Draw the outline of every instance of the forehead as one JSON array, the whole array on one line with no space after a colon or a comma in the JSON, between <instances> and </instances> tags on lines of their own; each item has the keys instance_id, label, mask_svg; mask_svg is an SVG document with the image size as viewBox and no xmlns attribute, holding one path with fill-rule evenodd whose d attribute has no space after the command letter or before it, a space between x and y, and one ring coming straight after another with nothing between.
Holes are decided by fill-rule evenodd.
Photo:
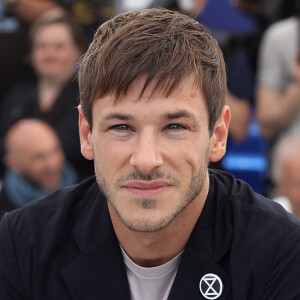
<instances>
[{"instance_id":1,"label":"forehead","mask_svg":"<svg viewBox=\"0 0 300 300\"><path fill-rule=\"evenodd\" d=\"M53 132L47 128L36 128L32 127L31 129L28 125L28 128L25 128L18 133L15 137L13 143L15 150L20 152L26 155L34 155L38 153L46 152L54 148L59 147L59 140Z\"/></svg>"},{"instance_id":2,"label":"forehead","mask_svg":"<svg viewBox=\"0 0 300 300\"><path fill-rule=\"evenodd\" d=\"M43 25L39 28L36 31L33 38L33 42L36 42L46 40L63 40L67 38L69 39L72 38L70 29L66 24L62 23L56 23L52 24L47 24Z\"/></svg>"},{"instance_id":3,"label":"forehead","mask_svg":"<svg viewBox=\"0 0 300 300\"><path fill-rule=\"evenodd\" d=\"M203 94L195 83L194 77L191 76L183 80L183 81L170 95L166 95L163 91L159 90L158 91L154 90L156 82L152 81L142 95L141 94L145 82L145 78L141 77L134 81L129 88L127 93L116 100L113 95L108 95L95 101L93 107L93 119L99 117L99 114L103 116L111 112L117 111L135 115L141 114L146 115L151 109L151 114L160 115L165 111L170 112L184 109L184 110L192 112L191 113L208 117L206 102Z\"/></svg>"}]
</instances>

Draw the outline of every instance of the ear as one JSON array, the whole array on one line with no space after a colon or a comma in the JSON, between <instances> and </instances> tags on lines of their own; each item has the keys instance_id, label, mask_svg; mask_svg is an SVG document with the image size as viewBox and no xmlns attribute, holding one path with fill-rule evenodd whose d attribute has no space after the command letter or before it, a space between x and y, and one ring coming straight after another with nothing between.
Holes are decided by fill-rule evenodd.
<instances>
[{"instance_id":1,"label":"ear","mask_svg":"<svg viewBox=\"0 0 300 300\"><path fill-rule=\"evenodd\" d=\"M82 111L81 105L78 106L79 118L79 131L81 148L81 152L84 157L89 160L91 160L94 158L91 137L91 132L89 124Z\"/></svg>"},{"instance_id":2,"label":"ear","mask_svg":"<svg viewBox=\"0 0 300 300\"><path fill-rule=\"evenodd\" d=\"M229 107L225 105L220 116L215 125L213 133L211 139L210 160L212 162L216 162L220 160L224 155L226 151L226 147L228 134L228 130L231 116Z\"/></svg>"},{"instance_id":3,"label":"ear","mask_svg":"<svg viewBox=\"0 0 300 300\"><path fill-rule=\"evenodd\" d=\"M20 174L21 169L20 168L17 160L12 153L8 153L4 155L3 160L5 165L16 173L19 174Z\"/></svg>"}]
</instances>

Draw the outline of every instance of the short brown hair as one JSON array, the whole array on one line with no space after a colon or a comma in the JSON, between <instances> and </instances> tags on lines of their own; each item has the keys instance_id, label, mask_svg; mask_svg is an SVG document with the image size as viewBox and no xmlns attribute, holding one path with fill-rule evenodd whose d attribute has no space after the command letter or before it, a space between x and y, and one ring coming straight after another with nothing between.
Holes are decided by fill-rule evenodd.
<instances>
[{"instance_id":1,"label":"short brown hair","mask_svg":"<svg viewBox=\"0 0 300 300\"><path fill-rule=\"evenodd\" d=\"M131 83L138 77L142 75L146 76L145 84L140 96L142 96L151 81L156 80L156 84L153 91L160 90L169 96L184 79L193 74L195 78L195 83L203 93L206 100L209 117L209 129L211 134L216 121L220 115L225 102L226 86L226 72L222 53L215 40L201 24L186 15L160 8L149 9L127 12L119 15L101 25L95 34L94 39L87 52L80 63L79 77L80 97L80 104L92 130L92 106L95 100L110 94L115 95L115 101L119 100L121 96L126 94Z\"/></svg>"}]
</instances>

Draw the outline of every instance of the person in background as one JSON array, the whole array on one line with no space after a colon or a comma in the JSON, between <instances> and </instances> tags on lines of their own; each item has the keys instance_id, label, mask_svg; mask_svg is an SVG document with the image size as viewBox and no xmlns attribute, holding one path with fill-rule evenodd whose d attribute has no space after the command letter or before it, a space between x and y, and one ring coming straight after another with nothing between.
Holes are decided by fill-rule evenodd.
<instances>
[{"instance_id":1,"label":"person in background","mask_svg":"<svg viewBox=\"0 0 300 300\"><path fill-rule=\"evenodd\" d=\"M265 31L260 44L257 72L256 95L256 114L261 133L268 143L268 147L266 155L269 162L267 172L267 177L266 194L272 197L274 190L271 173L272 166L271 155L273 147L283 138L291 136L300 136L300 62L299 58L300 48L300 1L285 1L293 6L293 16L281 20L274 23Z\"/></svg>"},{"instance_id":2,"label":"person in background","mask_svg":"<svg viewBox=\"0 0 300 300\"><path fill-rule=\"evenodd\" d=\"M82 28L84 33L85 39L88 44L92 41L95 30L104 22L110 18L115 15L115 4L116 0L58 0L67 11L71 14L74 19Z\"/></svg>"},{"instance_id":3,"label":"person in background","mask_svg":"<svg viewBox=\"0 0 300 300\"><path fill-rule=\"evenodd\" d=\"M3 152L3 139L8 128L17 121L23 118L38 118L45 121L55 130L59 137L65 154L68 160L74 167L82 179L93 174L93 166L81 156L79 146L78 125L76 108L78 104L78 84L75 79L77 72L77 63L85 48L80 29L69 15L56 14L51 11L35 23L31 30L30 36L31 52L31 61L36 74L36 78L22 81L14 85L11 90L4 99L0 112L0 143L2 140L2 154Z\"/></svg>"},{"instance_id":4,"label":"person in background","mask_svg":"<svg viewBox=\"0 0 300 300\"><path fill-rule=\"evenodd\" d=\"M0 91L0 105L4 96L14 84L22 78L32 76L32 70L29 61L28 33L32 25L43 15L53 11L62 13L69 12L84 32L84 38L87 43L91 42L94 31L100 24L109 18L114 15L114 1L110 0L1 0L0 3Z\"/></svg>"},{"instance_id":5,"label":"person in background","mask_svg":"<svg viewBox=\"0 0 300 300\"><path fill-rule=\"evenodd\" d=\"M274 147L272 155L272 178L274 182L278 196L273 199L279 203L289 212L300 218L300 137L287 137L281 140L280 140L278 144Z\"/></svg>"},{"instance_id":6,"label":"person in background","mask_svg":"<svg viewBox=\"0 0 300 300\"><path fill-rule=\"evenodd\" d=\"M77 174L71 165L65 161L65 157L59 140L56 134L52 128L44 122L36 119L23 119L12 126L7 133L5 140L5 145L6 153L4 159L7 166L0 193L0 220L4 213L16 208L21 207L35 199L46 195L60 188L75 184L77 181Z\"/></svg>"},{"instance_id":7,"label":"person in background","mask_svg":"<svg viewBox=\"0 0 300 300\"><path fill-rule=\"evenodd\" d=\"M31 25L45 13L54 10L59 10L63 11L63 9L56 1L48 0L1 0L0 3L0 82L0 104L2 103L4 96L14 84L22 78L32 76L32 71L28 59L28 55L29 51L28 46L28 33Z\"/></svg>"},{"instance_id":8,"label":"person in background","mask_svg":"<svg viewBox=\"0 0 300 300\"><path fill-rule=\"evenodd\" d=\"M80 64L79 75L80 96L79 115L79 128L82 154L88 159L94 161L96 175L70 188L61 190L4 216L0 224L0 298L5 300L18 299L81 299L130 300L234 299L280 299L291 300L300 298L300 287L296 278L300 278L300 220L287 212L280 206L255 193L247 184L222 171L208 169L209 162L221 159L225 153L231 109L225 105L226 87L226 71L222 53L216 41L201 24L184 14L157 8L130 12L119 15L100 26L91 45Z\"/></svg>"},{"instance_id":9,"label":"person in background","mask_svg":"<svg viewBox=\"0 0 300 300\"><path fill-rule=\"evenodd\" d=\"M273 142L282 137L292 135L300 135L300 2L295 0L294 16L277 22L270 26L264 34L260 48L257 78L257 115L262 134Z\"/></svg>"},{"instance_id":10,"label":"person in background","mask_svg":"<svg viewBox=\"0 0 300 300\"><path fill-rule=\"evenodd\" d=\"M207 0L153 0L150 5L150 7L163 7L173 11L176 11L181 12L186 14L192 18L196 18L196 17L204 8L207 2Z\"/></svg>"}]
</instances>

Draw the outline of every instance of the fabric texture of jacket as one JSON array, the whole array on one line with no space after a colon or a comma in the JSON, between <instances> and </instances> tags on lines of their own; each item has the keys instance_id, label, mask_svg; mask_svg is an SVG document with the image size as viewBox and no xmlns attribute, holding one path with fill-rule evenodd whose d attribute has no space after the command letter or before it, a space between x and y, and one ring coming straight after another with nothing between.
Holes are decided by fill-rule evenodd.
<instances>
[{"instance_id":1,"label":"fabric texture of jacket","mask_svg":"<svg viewBox=\"0 0 300 300\"><path fill-rule=\"evenodd\" d=\"M64 189L42 199L33 202L23 208L4 215L0 227L0 299L37 300L60 299L87 300L130 300L130 292L124 264L120 248L110 220L106 199L101 193L94 178L90 178L71 188ZM168 300L183 300L206 299L200 292L199 285L201 278L207 274L215 274L221 278L224 288L220 297L210 299L259 300L285 300L300 299L300 221L288 213L279 205L254 193L246 183L236 180L229 174L220 171L210 170L210 184L208 196L203 210L186 246Z\"/></svg>"}]
</instances>

